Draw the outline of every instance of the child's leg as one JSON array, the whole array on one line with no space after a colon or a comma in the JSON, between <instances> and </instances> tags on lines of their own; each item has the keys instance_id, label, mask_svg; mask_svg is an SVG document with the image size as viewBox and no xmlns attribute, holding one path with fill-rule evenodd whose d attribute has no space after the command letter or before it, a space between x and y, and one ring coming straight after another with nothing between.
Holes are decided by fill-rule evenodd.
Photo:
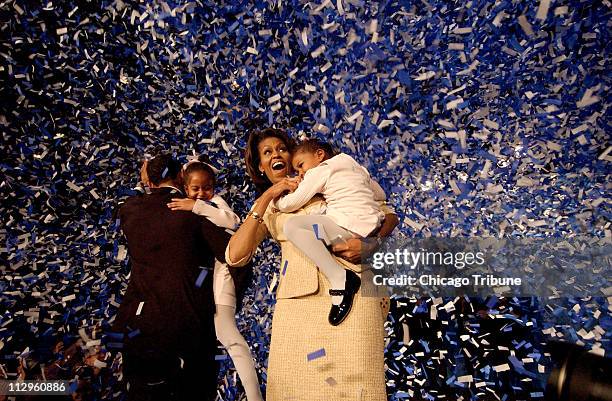
<instances>
[{"instance_id":1,"label":"child's leg","mask_svg":"<svg viewBox=\"0 0 612 401\"><path fill-rule=\"evenodd\" d=\"M236 326L235 313L235 307L224 305L216 305L217 310L214 319L216 334L218 339L226 349L232 360L245 390L248 401L263 401L253 359L250 352L248 345Z\"/></svg>"},{"instance_id":2,"label":"child's leg","mask_svg":"<svg viewBox=\"0 0 612 401\"><path fill-rule=\"evenodd\" d=\"M344 239L352 238L353 234L349 231L337 225L333 220L326 216L320 215L306 215L304 216L295 216L287 220L284 226L284 233L291 242L315 263L330 282L331 288L341 290L345 289L346 271L344 267L335 260L321 240L317 238L313 225L317 224L319 233L325 231L325 236L331 240L340 237ZM332 296L332 303L337 306L342 300L342 296Z\"/></svg>"}]
</instances>

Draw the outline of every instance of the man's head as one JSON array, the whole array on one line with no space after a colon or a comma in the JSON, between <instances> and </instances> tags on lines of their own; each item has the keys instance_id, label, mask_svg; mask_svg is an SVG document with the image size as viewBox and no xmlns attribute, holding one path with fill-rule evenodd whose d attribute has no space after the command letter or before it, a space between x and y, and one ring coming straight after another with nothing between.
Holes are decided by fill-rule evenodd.
<instances>
[{"instance_id":1,"label":"man's head","mask_svg":"<svg viewBox=\"0 0 612 401\"><path fill-rule=\"evenodd\" d=\"M294 150L292 161L293 168L302 178L309 169L317 166L322 162L334 156L335 153L330 145L315 139L309 139L298 144Z\"/></svg>"},{"instance_id":2,"label":"man's head","mask_svg":"<svg viewBox=\"0 0 612 401\"><path fill-rule=\"evenodd\" d=\"M156 188L165 185L171 185L176 186L180 185L179 180L179 174L182 168L181 164L169 155L164 153L157 156L147 162L146 168L147 178L149 182L147 183L149 187Z\"/></svg>"}]
</instances>

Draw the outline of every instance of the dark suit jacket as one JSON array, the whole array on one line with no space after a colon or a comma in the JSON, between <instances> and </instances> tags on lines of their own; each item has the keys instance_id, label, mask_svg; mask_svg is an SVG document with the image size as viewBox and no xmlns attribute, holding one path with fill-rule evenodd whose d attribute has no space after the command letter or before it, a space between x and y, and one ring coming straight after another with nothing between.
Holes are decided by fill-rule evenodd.
<instances>
[{"instance_id":1,"label":"dark suit jacket","mask_svg":"<svg viewBox=\"0 0 612 401\"><path fill-rule=\"evenodd\" d=\"M214 258L224 261L224 254L230 235L206 219L186 211L171 211L166 204L180 193L170 188L153 189L151 194L137 195L128 199L119 211L121 228L127 239L131 268L131 276L114 325L114 330L133 334L125 340L126 351L141 355L178 356L204 351L214 352L216 347L213 319L215 310L212 285ZM200 287L195 285L201 271L200 266L210 269ZM137 313L142 302L141 311Z\"/></svg>"}]
</instances>

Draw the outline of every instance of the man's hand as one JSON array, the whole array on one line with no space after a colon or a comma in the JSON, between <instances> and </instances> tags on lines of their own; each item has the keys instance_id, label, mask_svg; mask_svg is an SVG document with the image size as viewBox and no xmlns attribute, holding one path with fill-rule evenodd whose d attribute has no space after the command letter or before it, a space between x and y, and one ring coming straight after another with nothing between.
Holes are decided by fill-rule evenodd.
<instances>
[{"instance_id":1,"label":"man's hand","mask_svg":"<svg viewBox=\"0 0 612 401\"><path fill-rule=\"evenodd\" d=\"M351 238L342 243L337 244L332 246L332 250L335 255L340 257L354 264L359 264L361 261L362 243L361 239L355 238Z\"/></svg>"},{"instance_id":2,"label":"man's hand","mask_svg":"<svg viewBox=\"0 0 612 401\"><path fill-rule=\"evenodd\" d=\"M195 200L187 198L179 199L181 198L172 198L172 201L166 205L172 210L177 210L192 211L195 204Z\"/></svg>"}]
</instances>

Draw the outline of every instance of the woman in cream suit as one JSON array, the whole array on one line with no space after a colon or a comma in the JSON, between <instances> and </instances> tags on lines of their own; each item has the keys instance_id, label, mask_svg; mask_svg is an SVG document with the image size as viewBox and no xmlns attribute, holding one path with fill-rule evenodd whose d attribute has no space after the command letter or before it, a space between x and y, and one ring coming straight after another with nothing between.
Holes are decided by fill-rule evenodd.
<instances>
[{"instance_id":1,"label":"woman in cream suit","mask_svg":"<svg viewBox=\"0 0 612 401\"><path fill-rule=\"evenodd\" d=\"M267 401L299 400L304 401L386 401L384 363L384 321L387 315L381 304L381 298L372 296L363 297L360 290L356 295L351 313L341 325L333 326L328 323L329 301L329 283L313 263L287 240L283 233L283 223L293 215L319 213L324 205L322 198L313 198L304 208L292 213L282 213L272 208L271 201L285 192L294 190L298 184L286 175L291 172L291 150L294 142L281 130L268 129L250 134L245 155L248 172L261 193L244 222L231 239L226 252L226 261L232 266L241 266L250 261L262 240L269 235L280 244L282 255L273 321L267 376ZM360 260L362 243L358 240L351 240L334 248L336 254L344 258L339 261L362 276L362 281L367 287L368 280L361 271ZM397 224L397 217L386 209L386 217L378 236L387 236Z\"/></svg>"}]
</instances>

